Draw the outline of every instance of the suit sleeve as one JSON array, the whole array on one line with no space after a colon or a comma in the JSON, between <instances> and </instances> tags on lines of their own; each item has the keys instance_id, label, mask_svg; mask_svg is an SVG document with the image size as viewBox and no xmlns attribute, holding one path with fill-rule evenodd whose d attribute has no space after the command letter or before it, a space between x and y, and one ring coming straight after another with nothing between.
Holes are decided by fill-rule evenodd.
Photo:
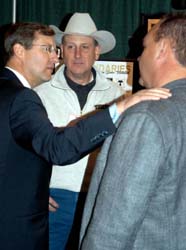
<instances>
[{"instance_id":1,"label":"suit sleeve","mask_svg":"<svg viewBox=\"0 0 186 250\"><path fill-rule=\"evenodd\" d=\"M150 198L156 186L160 168L164 159L164 145L160 128L152 118L146 114L130 114L123 119L116 133L113 137L109 150L106 166L104 172L92 213L87 230L81 245L81 250L116 250L133 249L133 246L137 232L140 227L150 202ZM96 182L93 177L91 181L90 190ZM87 203L91 201L88 193ZM84 210L86 211L86 204Z\"/></svg>"},{"instance_id":2,"label":"suit sleeve","mask_svg":"<svg viewBox=\"0 0 186 250\"><path fill-rule=\"evenodd\" d=\"M29 89L25 89L18 94L12 105L10 116L10 124L13 136L18 144L29 150L32 150L52 164L63 165L75 162L76 161L100 145L104 140L107 137L115 131L115 127L110 117L108 110L101 111L87 118L82 120L72 127L58 128L53 127L47 116L46 111L39 98L35 92Z\"/></svg>"}]
</instances>

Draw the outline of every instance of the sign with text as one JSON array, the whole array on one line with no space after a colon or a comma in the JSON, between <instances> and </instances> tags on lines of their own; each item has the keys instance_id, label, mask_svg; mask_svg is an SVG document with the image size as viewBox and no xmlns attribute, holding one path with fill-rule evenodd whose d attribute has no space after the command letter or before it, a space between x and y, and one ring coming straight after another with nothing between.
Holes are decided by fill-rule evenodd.
<instances>
[{"instance_id":1,"label":"sign with text","mask_svg":"<svg viewBox=\"0 0 186 250\"><path fill-rule=\"evenodd\" d=\"M134 62L130 61L113 61L99 60L101 61L96 61L94 65L100 71L109 79L118 84L125 90L126 94L130 94L132 93L133 75Z\"/></svg>"}]
</instances>

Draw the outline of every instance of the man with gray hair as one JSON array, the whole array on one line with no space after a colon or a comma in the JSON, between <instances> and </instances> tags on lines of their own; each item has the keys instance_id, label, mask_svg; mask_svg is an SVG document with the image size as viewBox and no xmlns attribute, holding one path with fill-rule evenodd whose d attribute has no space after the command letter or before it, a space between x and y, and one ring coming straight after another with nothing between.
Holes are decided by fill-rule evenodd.
<instances>
[{"instance_id":1,"label":"man with gray hair","mask_svg":"<svg viewBox=\"0 0 186 250\"><path fill-rule=\"evenodd\" d=\"M145 102L138 104L127 110L120 120L115 134L106 140L103 146L92 177L83 215L81 234L81 245L80 249L85 250L184 250L186 246L186 239L185 235L186 227L186 114L186 15L176 14L163 17L159 23L155 25L145 37L143 43L144 49L139 59L141 82L146 88L159 87L165 87L171 89L172 97L168 100L162 100L155 102Z\"/></svg>"}]
</instances>

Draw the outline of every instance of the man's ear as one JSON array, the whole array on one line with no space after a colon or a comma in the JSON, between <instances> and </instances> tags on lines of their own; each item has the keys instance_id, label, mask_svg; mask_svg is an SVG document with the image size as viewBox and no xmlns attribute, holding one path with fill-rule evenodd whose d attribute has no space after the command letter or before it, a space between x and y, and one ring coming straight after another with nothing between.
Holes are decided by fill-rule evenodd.
<instances>
[{"instance_id":1,"label":"man's ear","mask_svg":"<svg viewBox=\"0 0 186 250\"><path fill-rule=\"evenodd\" d=\"M60 45L61 54L61 58L63 58L63 44Z\"/></svg>"},{"instance_id":2,"label":"man's ear","mask_svg":"<svg viewBox=\"0 0 186 250\"><path fill-rule=\"evenodd\" d=\"M13 46L14 55L20 58L24 55L25 48L21 45L22 44L17 43Z\"/></svg>"},{"instance_id":3,"label":"man's ear","mask_svg":"<svg viewBox=\"0 0 186 250\"><path fill-rule=\"evenodd\" d=\"M157 49L156 58L159 59L166 58L167 53L170 47L170 45L168 39L161 39L157 44Z\"/></svg>"},{"instance_id":4,"label":"man's ear","mask_svg":"<svg viewBox=\"0 0 186 250\"><path fill-rule=\"evenodd\" d=\"M95 48L95 60L98 60L100 55L101 49L99 45L98 44Z\"/></svg>"}]
</instances>

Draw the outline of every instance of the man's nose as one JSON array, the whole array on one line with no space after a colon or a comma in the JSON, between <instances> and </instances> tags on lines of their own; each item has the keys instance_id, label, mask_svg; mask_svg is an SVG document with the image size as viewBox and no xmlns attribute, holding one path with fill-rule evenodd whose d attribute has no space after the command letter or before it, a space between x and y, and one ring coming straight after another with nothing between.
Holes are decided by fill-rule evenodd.
<instances>
[{"instance_id":1,"label":"man's nose","mask_svg":"<svg viewBox=\"0 0 186 250\"><path fill-rule=\"evenodd\" d=\"M59 58L58 54L54 51L50 54L50 57L53 63L55 64L59 62Z\"/></svg>"},{"instance_id":2,"label":"man's nose","mask_svg":"<svg viewBox=\"0 0 186 250\"><path fill-rule=\"evenodd\" d=\"M78 58L81 56L81 48L77 47L76 46L75 53L75 57Z\"/></svg>"}]
</instances>

